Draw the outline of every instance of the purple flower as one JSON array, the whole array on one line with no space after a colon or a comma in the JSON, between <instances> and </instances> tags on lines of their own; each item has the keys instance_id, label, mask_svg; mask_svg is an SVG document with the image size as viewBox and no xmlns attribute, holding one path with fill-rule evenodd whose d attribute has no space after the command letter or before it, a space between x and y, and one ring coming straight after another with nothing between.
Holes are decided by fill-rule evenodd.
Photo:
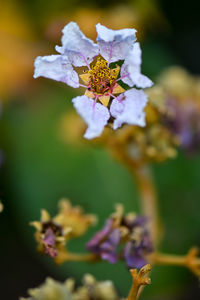
<instances>
[{"instance_id":1,"label":"purple flower","mask_svg":"<svg viewBox=\"0 0 200 300\"><path fill-rule=\"evenodd\" d=\"M146 227L147 218L141 216L137 217L134 215L125 215L124 217L123 213L113 215L107 220L103 229L96 233L92 239L87 243L86 248L93 253L100 256L103 260L107 260L111 263L116 263L120 257L125 260L128 267L133 268L140 268L144 266L147 262L146 256L153 251L152 242L148 231Z\"/></svg>"},{"instance_id":2,"label":"purple flower","mask_svg":"<svg viewBox=\"0 0 200 300\"><path fill-rule=\"evenodd\" d=\"M106 239L108 235L112 230L112 223L113 223L112 219L108 219L104 227L101 231L97 232L95 236L88 242L87 247L87 248L95 253L98 253L99 251L100 243Z\"/></svg>"},{"instance_id":3,"label":"purple flower","mask_svg":"<svg viewBox=\"0 0 200 300\"><path fill-rule=\"evenodd\" d=\"M130 229L131 230L137 227L145 227L145 224L146 226L148 220L147 217L143 216L131 217L133 218L127 217L125 216L122 220L122 225L124 225Z\"/></svg>"},{"instance_id":4,"label":"purple flower","mask_svg":"<svg viewBox=\"0 0 200 300\"><path fill-rule=\"evenodd\" d=\"M51 221L49 221L42 224L42 231L41 242L44 247L44 252L51 257L54 258L58 255L58 248L57 250L58 245L57 238L59 237L63 238L62 227L56 224Z\"/></svg>"},{"instance_id":5,"label":"purple flower","mask_svg":"<svg viewBox=\"0 0 200 300\"><path fill-rule=\"evenodd\" d=\"M103 229L96 234L87 244L87 250L88 250L96 254L100 254L102 258L103 259L109 261L110 263L114 263L117 262L118 258L117 251L116 252L118 244L119 246L120 240L120 233L119 229L113 229L113 219L108 219Z\"/></svg>"},{"instance_id":6,"label":"purple flower","mask_svg":"<svg viewBox=\"0 0 200 300\"><path fill-rule=\"evenodd\" d=\"M136 29L131 29L111 30L100 24L96 24L97 34L97 45L85 36L81 31L76 23L71 22L64 27L61 46L55 46L60 55L53 55L41 57L37 57L35 61L35 67L34 78L41 76L63 82L72 87L77 88L81 86L86 88L85 95L76 97L72 101L77 111L88 125L88 127L84 135L85 138L90 139L100 136L105 126L114 119L113 130L121 127L123 123L142 126L145 126L145 115L143 110L147 102L147 97L142 90L132 88L126 92L119 83L122 81L130 87L146 88L152 86L152 81L145 76L141 74L141 52L139 43L136 43ZM122 60L124 61L121 68L117 64L114 68L109 64ZM85 67L83 73L79 75L73 67ZM78 82L80 77L82 83Z\"/></svg>"},{"instance_id":7,"label":"purple flower","mask_svg":"<svg viewBox=\"0 0 200 300\"><path fill-rule=\"evenodd\" d=\"M123 257L125 258L127 266L130 268L137 268L139 269L143 267L147 262L146 255L152 252L153 250L153 246L148 231L144 230L141 234L140 238L137 239L139 240L134 240L134 239L127 242L124 248L123 253Z\"/></svg>"},{"instance_id":8,"label":"purple flower","mask_svg":"<svg viewBox=\"0 0 200 300\"><path fill-rule=\"evenodd\" d=\"M127 242L124 248L124 250L123 254L126 261L127 266L130 268L137 268L139 269L144 266L147 262L143 255L142 249L138 248L135 247L134 243L130 241L131 242Z\"/></svg>"},{"instance_id":9,"label":"purple flower","mask_svg":"<svg viewBox=\"0 0 200 300\"><path fill-rule=\"evenodd\" d=\"M48 228L45 233L43 238L42 241L45 247L45 253L50 256L54 258L55 257L57 256L58 252L58 250L56 248L56 239L55 234L52 229L53 228L49 227Z\"/></svg>"},{"instance_id":10,"label":"purple flower","mask_svg":"<svg viewBox=\"0 0 200 300\"><path fill-rule=\"evenodd\" d=\"M34 221L29 223L36 228L35 237L38 244L38 250L43 253L45 253L60 262L60 257L62 260L62 255L67 251L65 247L67 243L70 239L75 238L81 236L85 233L88 228L96 222L96 216L89 214L84 214L83 209L78 206L72 206L68 199L62 199L59 203L59 213L52 218L46 210L42 210L41 215L40 221Z\"/></svg>"},{"instance_id":11,"label":"purple flower","mask_svg":"<svg viewBox=\"0 0 200 300\"><path fill-rule=\"evenodd\" d=\"M174 132L179 138L181 147L186 150L193 152L200 148L200 118L199 109L197 105L194 101L190 100L181 103L181 102L169 97L166 104L171 113L172 114L164 118L164 121L168 128Z\"/></svg>"},{"instance_id":12,"label":"purple flower","mask_svg":"<svg viewBox=\"0 0 200 300\"><path fill-rule=\"evenodd\" d=\"M109 235L106 241L102 242L101 247L101 255L102 259L106 260L112 263L116 263L118 259L117 246L119 245L121 238L120 231L117 227L116 229L112 230Z\"/></svg>"}]
</instances>

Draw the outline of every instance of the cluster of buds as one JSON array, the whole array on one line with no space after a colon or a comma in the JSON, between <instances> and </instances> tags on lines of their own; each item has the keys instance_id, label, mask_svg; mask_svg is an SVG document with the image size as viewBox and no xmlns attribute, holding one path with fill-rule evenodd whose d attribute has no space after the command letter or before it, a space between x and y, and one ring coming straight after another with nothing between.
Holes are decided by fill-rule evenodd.
<instances>
[{"instance_id":1,"label":"cluster of buds","mask_svg":"<svg viewBox=\"0 0 200 300\"><path fill-rule=\"evenodd\" d=\"M114 134L107 130L99 141L108 146L117 157L122 158L120 153L124 153L127 159L136 163L161 162L169 158L174 158L177 153L177 148L180 147L190 152L194 152L198 150L200 146L200 78L192 76L183 69L179 67L170 67L161 74L156 85L146 90L149 100L145 108L146 118L146 126L142 128L138 126L124 126Z\"/></svg>"},{"instance_id":2,"label":"cluster of buds","mask_svg":"<svg viewBox=\"0 0 200 300\"><path fill-rule=\"evenodd\" d=\"M200 146L200 79L187 73L185 70L179 67L170 67L161 74L156 85L146 90L149 100L145 108L146 120L146 126L142 127L135 125L125 125L114 133L110 128L106 128L100 138L94 140L107 147L118 159L122 158L121 152L131 161L138 163L161 162L167 159L176 157L178 146L191 153L197 151ZM76 123L78 123L80 132L76 131L76 141L80 137L84 129L84 124L80 125L77 119L74 123L73 130L77 129ZM67 132L71 121L68 117L64 126Z\"/></svg>"},{"instance_id":3,"label":"cluster of buds","mask_svg":"<svg viewBox=\"0 0 200 300\"><path fill-rule=\"evenodd\" d=\"M193 152L199 149L200 145L200 78L195 76L190 75L187 71L180 67L171 67L165 71L161 74L158 85L163 89L166 109L166 113L163 119L163 122L168 129L175 135L178 137L179 143L182 148L190 152Z\"/></svg>"},{"instance_id":4,"label":"cluster of buds","mask_svg":"<svg viewBox=\"0 0 200 300\"><path fill-rule=\"evenodd\" d=\"M135 125L123 125L119 130L115 131L108 127L104 131L102 135L94 140L93 142L104 146L119 160L125 158L129 163L140 164L155 162L162 162L168 159L177 157L177 148L180 144L178 136L169 128L163 120L166 120L167 110L164 91L162 87L156 85L153 87L146 90L149 100L145 108L146 122L146 126L142 127ZM60 125L60 136L65 143L66 141L79 146L83 145L84 140L82 138L83 132L85 131L86 127L83 121L78 116L71 112L63 115Z\"/></svg>"},{"instance_id":5,"label":"cluster of buds","mask_svg":"<svg viewBox=\"0 0 200 300\"><path fill-rule=\"evenodd\" d=\"M50 278L47 278L44 284L37 288L31 289L28 290L29 298L21 298L21 300L84 300L92 300L90 299L99 300L125 300L125 298L121 298L117 290L112 281L108 280L104 281L97 281L93 276L89 274L85 274L83 278L83 282L81 286L76 288L74 279L69 278L63 283L58 282ZM140 287L146 285L150 284L151 280L148 276L151 269L151 265L145 265L139 272L135 269L130 270L131 275L133 279L133 283L129 294L127 300L135 300L138 294Z\"/></svg>"},{"instance_id":6,"label":"cluster of buds","mask_svg":"<svg viewBox=\"0 0 200 300\"><path fill-rule=\"evenodd\" d=\"M116 132L113 133L108 127L100 138L95 140L97 143L102 144L118 159L124 161L130 165L139 165L154 162L162 162L170 158L176 157L177 152L177 148L179 144L178 137L163 123L163 119L166 114L166 110L164 102L164 98L162 90L156 86L146 91L149 97L149 101L145 109L146 119L146 126L142 128L134 125L125 125Z\"/></svg>"},{"instance_id":7,"label":"cluster of buds","mask_svg":"<svg viewBox=\"0 0 200 300\"><path fill-rule=\"evenodd\" d=\"M147 256L152 253L153 249L152 243L149 232L147 228L147 217L138 216L134 213L124 214L123 206L119 204L116 207L116 212L111 215L107 220L103 229L96 233L86 246L91 255L87 256L74 254L67 251L66 244L69 239L82 236L89 227L95 223L96 219L93 215L84 215L80 207L72 207L69 201L63 200L59 203L60 209L59 213L53 218L51 218L47 211L43 210L40 222L36 221L31 223L36 229L35 237L38 244L38 250L54 258L56 263L61 263L67 260L80 260L97 261L102 259L110 262L111 263L115 263L120 259L124 259L128 268L142 268L147 262Z\"/></svg>"},{"instance_id":8,"label":"cluster of buds","mask_svg":"<svg viewBox=\"0 0 200 300\"><path fill-rule=\"evenodd\" d=\"M124 259L126 263L129 268L140 268L144 266L147 262L147 258L148 254L152 253L153 249L152 243L149 232L146 225L147 221L147 218L139 216L133 213L125 214L122 205L116 205L116 212L107 220L103 229L96 233L92 239L87 243L87 249L104 260L106 260L112 263L116 263L120 259Z\"/></svg>"},{"instance_id":9,"label":"cluster of buds","mask_svg":"<svg viewBox=\"0 0 200 300\"><path fill-rule=\"evenodd\" d=\"M35 238L38 244L38 251L46 254L54 258L58 259L66 250L65 246L68 240L81 236L85 233L90 226L96 224L96 219L95 215L83 214L82 208L78 206L72 207L69 201L64 199L59 202L59 212L56 216L52 218L46 210L42 210L41 216L41 220L32 222L30 224L36 228Z\"/></svg>"},{"instance_id":10,"label":"cluster of buds","mask_svg":"<svg viewBox=\"0 0 200 300\"><path fill-rule=\"evenodd\" d=\"M127 161L139 164L142 163L161 162L171 158L176 158L178 146L190 152L194 152L198 150L200 146L200 79L187 73L185 70L179 67L170 67L161 74L156 85L146 90L149 100L145 108L146 122L146 126L142 127L135 125L125 125L113 133L111 128L106 128L100 138L94 140L94 142L105 146L119 159L123 159L123 155ZM66 134L70 140L69 131L73 132L73 142L81 141L81 136L86 126L77 118L68 116L63 117L62 128L63 135L66 141ZM64 136L64 130L66 133Z\"/></svg>"},{"instance_id":11,"label":"cluster of buds","mask_svg":"<svg viewBox=\"0 0 200 300\"><path fill-rule=\"evenodd\" d=\"M44 284L42 284L39 288L31 289L30 288L28 292L30 296L29 298L21 298L21 300L53 300L88 300L92 299L105 300L120 300L121 298L117 292L117 291L113 284L111 280L101 281L97 281L91 274L86 274L83 278L83 285L75 289L75 281L70 278L63 283L58 282L50 278L47 278Z\"/></svg>"}]
</instances>

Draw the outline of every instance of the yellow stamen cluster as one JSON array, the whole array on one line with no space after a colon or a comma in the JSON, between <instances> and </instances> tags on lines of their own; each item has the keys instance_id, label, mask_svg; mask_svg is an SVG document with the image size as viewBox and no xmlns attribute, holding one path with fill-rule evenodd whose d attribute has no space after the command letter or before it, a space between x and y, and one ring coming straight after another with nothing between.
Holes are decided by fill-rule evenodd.
<instances>
[{"instance_id":1,"label":"yellow stamen cluster","mask_svg":"<svg viewBox=\"0 0 200 300\"><path fill-rule=\"evenodd\" d=\"M92 69L88 71L88 73L90 76L90 83L91 89L97 93L104 93L104 91L108 88L110 88L116 79L118 74L118 72L114 69L115 70L111 70L108 66L108 62L105 60L99 57L96 62L97 63L90 68Z\"/></svg>"}]
</instances>

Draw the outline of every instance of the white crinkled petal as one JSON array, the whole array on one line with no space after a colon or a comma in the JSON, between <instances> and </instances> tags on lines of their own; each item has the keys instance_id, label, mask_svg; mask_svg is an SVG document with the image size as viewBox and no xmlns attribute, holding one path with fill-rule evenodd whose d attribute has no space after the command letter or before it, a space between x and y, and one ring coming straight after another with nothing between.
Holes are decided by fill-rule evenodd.
<instances>
[{"instance_id":1,"label":"white crinkled petal","mask_svg":"<svg viewBox=\"0 0 200 300\"><path fill-rule=\"evenodd\" d=\"M95 100L90 98L86 96L79 96L72 99L73 104L77 111L88 125L88 127L84 135L85 138L90 139L100 136L102 132L110 117L110 115L108 109L104 106L102 104L98 103L95 104Z\"/></svg>"},{"instance_id":2,"label":"white crinkled petal","mask_svg":"<svg viewBox=\"0 0 200 300\"><path fill-rule=\"evenodd\" d=\"M37 57L34 64L35 68L34 73L34 78L40 77L41 76L52 79L54 80L63 82L75 88L79 88L79 79L78 75L74 70L71 64L66 56L60 55L52 55L48 56L41 56Z\"/></svg>"},{"instance_id":3,"label":"white crinkled petal","mask_svg":"<svg viewBox=\"0 0 200 300\"><path fill-rule=\"evenodd\" d=\"M132 48L134 43L136 40L136 31L135 29L131 29L111 30L99 23L96 25L97 35L97 41L100 49L100 53L104 59L106 59L109 63L121 60L124 60L128 53Z\"/></svg>"},{"instance_id":4,"label":"white crinkled petal","mask_svg":"<svg viewBox=\"0 0 200 300\"><path fill-rule=\"evenodd\" d=\"M126 60L122 65L121 68L120 72L121 80L126 84L131 87L135 86L134 85L134 83L130 77L130 73L129 66Z\"/></svg>"},{"instance_id":5,"label":"white crinkled petal","mask_svg":"<svg viewBox=\"0 0 200 300\"><path fill-rule=\"evenodd\" d=\"M140 88L145 88L150 87L154 84L153 83L149 78L144 75L141 74L141 62L142 64L141 51L140 45L139 43L135 43L133 47L127 56L121 68L121 73L122 81L131 87L135 85Z\"/></svg>"},{"instance_id":6,"label":"white crinkled petal","mask_svg":"<svg viewBox=\"0 0 200 300\"><path fill-rule=\"evenodd\" d=\"M146 95L142 90L138 90L133 88L127 91L122 95L118 97L119 99L120 100L114 99L113 100L110 109L110 113L115 119L113 124L113 128L116 129L120 127L124 123L126 123L132 125L138 125L142 127L145 126L145 116L144 109L148 100Z\"/></svg>"},{"instance_id":7,"label":"white crinkled petal","mask_svg":"<svg viewBox=\"0 0 200 300\"><path fill-rule=\"evenodd\" d=\"M134 72L136 73L132 72L131 74L131 78L134 82L135 85L139 88L148 88L152 86L153 84L153 82L146 76L140 73Z\"/></svg>"},{"instance_id":8,"label":"white crinkled petal","mask_svg":"<svg viewBox=\"0 0 200 300\"><path fill-rule=\"evenodd\" d=\"M98 55L99 51L98 45L84 35L77 24L74 22L70 22L64 27L62 31L63 35L61 40L62 42L62 47L56 46L56 49L59 53L67 55L70 61L74 66L78 67L85 66L89 64L93 61L94 57Z\"/></svg>"}]
</instances>

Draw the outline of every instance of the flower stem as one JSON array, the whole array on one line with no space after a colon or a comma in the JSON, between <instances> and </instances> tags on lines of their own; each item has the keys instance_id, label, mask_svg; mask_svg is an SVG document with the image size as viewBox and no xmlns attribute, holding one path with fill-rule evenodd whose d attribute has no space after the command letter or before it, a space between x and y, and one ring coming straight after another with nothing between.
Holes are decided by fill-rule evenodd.
<instances>
[{"instance_id":1,"label":"flower stem","mask_svg":"<svg viewBox=\"0 0 200 300\"><path fill-rule=\"evenodd\" d=\"M142 213L149 218L148 222L151 236L154 244L155 249L157 247L161 237L162 229L158 208L158 203L156 189L150 167L146 164L141 161L139 162L130 158L124 147L116 143L114 139L110 139L107 145L112 154L119 160L120 160L122 164L126 166L132 175L135 183L135 179L136 180L138 187L140 195L140 205Z\"/></svg>"},{"instance_id":2,"label":"flower stem","mask_svg":"<svg viewBox=\"0 0 200 300\"><path fill-rule=\"evenodd\" d=\"M149 265L145 265L143 268L142 267L138 273L137 269L132 269L130 270L133 280L132 286L128 296L126 300L136 300L139 298L140 294L139 292L141 287L147 285L151 283L151 281L149 277L148 276L151 270L151 266L148 264Z\"/></svg>"},{"instance_id":3,"label":"flower stem","mask_svg":"<svg viewBox=\"0 0 200 300\"><path fill-rule=\"evenodd\" d=\"M132 168L132 173L137 182L140 194L141 203L140 201L140 203L142 212L145 216L149 217L148 223L151 236L155 247L157 247L158 243L160 239L161 232L160 227L161 229L161 224L158 209L158 205L156 189L150 167L147 165L137 165L139 166L134 166L134 168Z\"/></svg>"},{"instance_id":4,"label":"flower stem","mask_svg":"<svg viewBox=\"0 0 200 300\"><path fill-rule=\"evenodd\" d=\"M159 265L168 265L181 266L189 268L193 273L199 277L200 277L200 258L197 257L199 251L198 250L195 246L193 249L192 247L186 255L185 255L163 254L165 253L155 253L153 259L153 263Z\"/></svg>"},{"instance_id":5,"label":"flower stem","mask_svg":"<svg viewBox=\"0 0 200 300\"><path fill-rule=\"evenodd\" d=\"M58 256L55 258L55 262L59 264L61 264L68 261L72 261L81 262L79 261L86 262L94 262L99 260L99 257L91 253L87 254L88 253L84 254L71 253L67 251L65 252L60 252Z\"/></svg>"}]
</instances>

